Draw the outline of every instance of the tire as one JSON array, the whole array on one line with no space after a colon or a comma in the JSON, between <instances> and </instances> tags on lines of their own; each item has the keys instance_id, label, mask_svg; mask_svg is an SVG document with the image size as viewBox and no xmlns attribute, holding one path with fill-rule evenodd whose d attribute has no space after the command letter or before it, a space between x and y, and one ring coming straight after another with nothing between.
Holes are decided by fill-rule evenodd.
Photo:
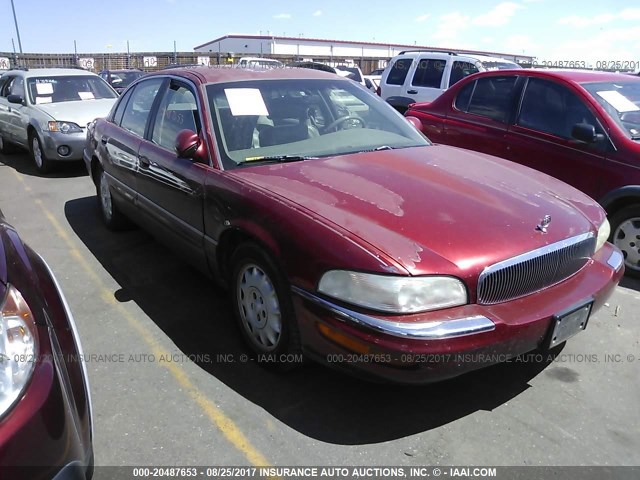
<instances>
[{"instance_id":1,"label":"tire","mask_svg":"<svg viewBox=\"0 0 640 480\"><path fill-rule=\"evenodd\" d=\"M246 342L253 352L259 355L258 360L260 364L283 371L291 370L300 365L302 359L300 338L292 302L289 283L275 263L262 248L253 243L244 243L232 254L231 263L230 294L235 318ZM268 359L261 363L261 358Z\"/></svg>"},{"instance_id":2,"label":"tire","mask_svg":"<svg viewBox=\"0 0 640 480\"><path fill-rule=\"evenodd\" d=\"M29 137L29 150L36 169L39 173L44 174L49 173L52 169L52 162L48 159L47 159L38 136L34 133L30 133L28 139Z\"/></svg>"},{"instance_id":3,"label":"tire","mask_svg":"<svg viewBox=\"0 0 640 480\"><path fill-rule=\"evenodd\" d=\"M0 134L0 153L3 154L7 154L14 153L16 149L15 150L15 146L10 143L5 141L3 136L1 132Z\"/></svg>"},{"instance_id":4,"label":"tire","mask_svg":"<svg viewBox=\"0 0 640 480\"><path fill-rule=\"evenodd\" d=\"M625 264L626 274L631 277L640 278L640 204L634 204L623 208L615 213L610 217L611 229L611 234L610 241L622 251L625 259Z\"/></svg>"},{"instance_id":5,"label":"tire","mask_svg":"<svg viewBox=\"0 0 640 480\"><path fill-rule=\"evenodd\" d=\"M98 205L102 219L107 228L114 231L123 230L129 226L129 221L120 211L114 202L111 193L106 174L102 168L98 168L97 176L98 182L96 190Z\"/></svg>"}]
</instances>

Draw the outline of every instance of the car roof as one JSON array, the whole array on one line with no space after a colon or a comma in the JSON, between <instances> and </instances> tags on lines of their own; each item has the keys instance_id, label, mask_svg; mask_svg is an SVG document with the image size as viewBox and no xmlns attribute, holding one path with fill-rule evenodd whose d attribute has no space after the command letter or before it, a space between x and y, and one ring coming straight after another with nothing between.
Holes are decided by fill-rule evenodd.
<instances>
[{"instance_id":1,"label":"car roof","mask_svg":"<svg viewBox=\"0 0 640 480\"><path fill-rule=\"evenodd\" d=\"M178 75L193 79L202 83L219 83L252 80L295 79L337 79L335 74L317 70L292 67L274 68L234 68L230 66L197 66L199 67L179 68L151 73L144 77L148 78L159 75Z\"/></svg>"},{"instance_id":2,"label":"car roof","mask_svg":"<svg viewBox=\"0 0 640 480\"><path fill-rule=\"evenodd\" d=\"M405 56L413 58L425 54L434 55L438 55L442 57L450 57L455 60L457 58L470 58L485 62L501 62L516 63L510 60L504 58L472 53L458 52L435 51L423 50L414 50L399 54L398 56Z\"/></svg>"},{"instance_id":3,"label":"car roof","mask_svg":"<svg viewBox=\"0 0 640 480\"><path fill-rule=\"evenodd\" d=\"M623 81L634 81L633 76L625 75L620 73L586 70L558 69L507 69L503 70L477 73L472 76L477 76L496 75L501 76L510 74L524 76L534 76L544 78L557 78L569 82L578 84L594 82ZM640 81L639 77L636 81Z\"/></svg>"},{"instance_id":4,"label":"car roof","mask_svg":"<svg viewBox=\"0 0 640 480\"><path fill-rule=\"evenodd\" d=\"M58 76L76 76L97 75L87 70L80 69L58 68L36 68L38 69L20 70L12 70L8 72L13 74L17 73L26 78L35 77L45 76L49 77Z\"/></svg>"}]
</instances>

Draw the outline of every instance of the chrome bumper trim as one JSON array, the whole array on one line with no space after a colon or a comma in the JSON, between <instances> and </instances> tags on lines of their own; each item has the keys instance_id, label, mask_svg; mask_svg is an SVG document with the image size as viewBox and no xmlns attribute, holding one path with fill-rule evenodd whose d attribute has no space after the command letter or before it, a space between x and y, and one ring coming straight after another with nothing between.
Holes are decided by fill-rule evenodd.
<instances>
[{"instance_id":1,"label":"chrome bumper trim","mask_svg":"<svg viewBox=\"0 0 640 480\"><path fill-rule=\"evenodd\" d=\"M43 264L46 268L56 288L64 309L66 316L67 316L76 345L80 360L85 358L77 326L69 305L61 287L51 268L42 256L38 255ZM87 397L91 439L93 442L94 436L93 402L92 401L87 366L85 361L81 361L82 371L83 371Z\"/></svg>"},{"instance_id":2,"label":"chrome bumper trim","mask_svg":"<svg viewBox=\"0 0 640 480\"><path fill-rule=\"evenodd\" d=\"M617 272L622 266L624 262L624 258L621 252L617 250L614 250L607 261L607 264Z\"/></svg>"},{"instance_id":3,"label":"chrome bumper trim","mask_svg":"<svg viewBox=\"0 0 640 480\"><path fill-rule=\"evenodd\" d=\"M298 287L292 286L292 292L326 309L335 315L340 321L348 321L392 336L425 340L441 340L477 334L494 330L496 325L489 319L481 315L447 320L409 323L384 320L354 311L333 303L323 298Z\"/></svg>"}]
</instances>

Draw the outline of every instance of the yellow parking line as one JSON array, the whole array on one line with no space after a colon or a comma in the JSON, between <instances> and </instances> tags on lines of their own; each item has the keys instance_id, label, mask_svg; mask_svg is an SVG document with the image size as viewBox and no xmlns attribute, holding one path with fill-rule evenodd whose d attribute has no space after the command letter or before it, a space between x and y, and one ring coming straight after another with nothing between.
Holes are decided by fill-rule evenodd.
<instances>
[{"instance_id":1,"label":"yellow parking line","mask_svg":"<svg viewBox=\"0 0 640 480\"><path fill-rule=\"evenodd\" d=\"M194 385L182 368L172 361L161 364L168 369L178 383L201 408L212 422L223 434L230 443L243 454L253 466L271 466L266 459L249 441L237 425ZM49 211L41 200L35 198L34 203L40 208L51 224L59 237L65 242L72 256L77 261L99 289L103 300L112 307L116 308L118 312L143 339L157 359L163 355L169 356L154 338L150 330L141 323L115 299L112 293L75 246L73 241L53 214ZM20 182L27 188L23 178L19 172L12 170Z\"/></svg>"}]
</instances>

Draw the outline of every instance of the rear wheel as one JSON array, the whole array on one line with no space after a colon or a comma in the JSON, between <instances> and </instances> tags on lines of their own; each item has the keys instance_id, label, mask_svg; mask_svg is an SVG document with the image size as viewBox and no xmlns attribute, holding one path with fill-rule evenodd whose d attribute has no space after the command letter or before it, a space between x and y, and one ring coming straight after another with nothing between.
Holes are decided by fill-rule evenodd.
<instances>
[{"instance_id":1,"label":"rear wheel","mask_svg":"<svg viewBox=\"0 0 640 480\"><path fill-rule=\"evenodd\" d=\"M122 230L128 226L128 219L119 211L118 206L114 204L108 179L106 174L102 168L99 168L98 173L97 196L99 209L104 223L111 230Z\"/></svg>"},{"instance_id":2,"label":"rear wheel","mask_svg":"<svg viewBox=\"0 0 640 480\"><path fill-rule=\"evenodd\" d=\"M235 316L246 342L254 352L269 360L263 364L283 370L289 370L299 365L302 359L299 335L288 282L275 263L259 246L253 243L244 243L234 253L231 260L232 273L231 278L231 297Z\"/></svg>"},{"instance_id":3,"label":"rear wheel","mask_svg":"<svg viewBox=\"0 0 640 480\"><path fill-rule=\"evenodd\" d=\"M47 158L45 154L38 136L34 133L30 133L29 138L30 152L35 165L36 169L39 173L45 174L51 171L52 167L52 162Z\"/></svg>"},{"instance_id":4,"label":"rear wheel","mask_svg":"<svg viewBox=\"0 0 640 480\"><path fill-rule=\"evenodd\" d=\"M611 238L611 242L621 250L624 255L626 274L635 278L640 278L640 204L635 204L626 207L620 210L613 215L610 220L612 233Z\"/></svg>"}]
</instances>

